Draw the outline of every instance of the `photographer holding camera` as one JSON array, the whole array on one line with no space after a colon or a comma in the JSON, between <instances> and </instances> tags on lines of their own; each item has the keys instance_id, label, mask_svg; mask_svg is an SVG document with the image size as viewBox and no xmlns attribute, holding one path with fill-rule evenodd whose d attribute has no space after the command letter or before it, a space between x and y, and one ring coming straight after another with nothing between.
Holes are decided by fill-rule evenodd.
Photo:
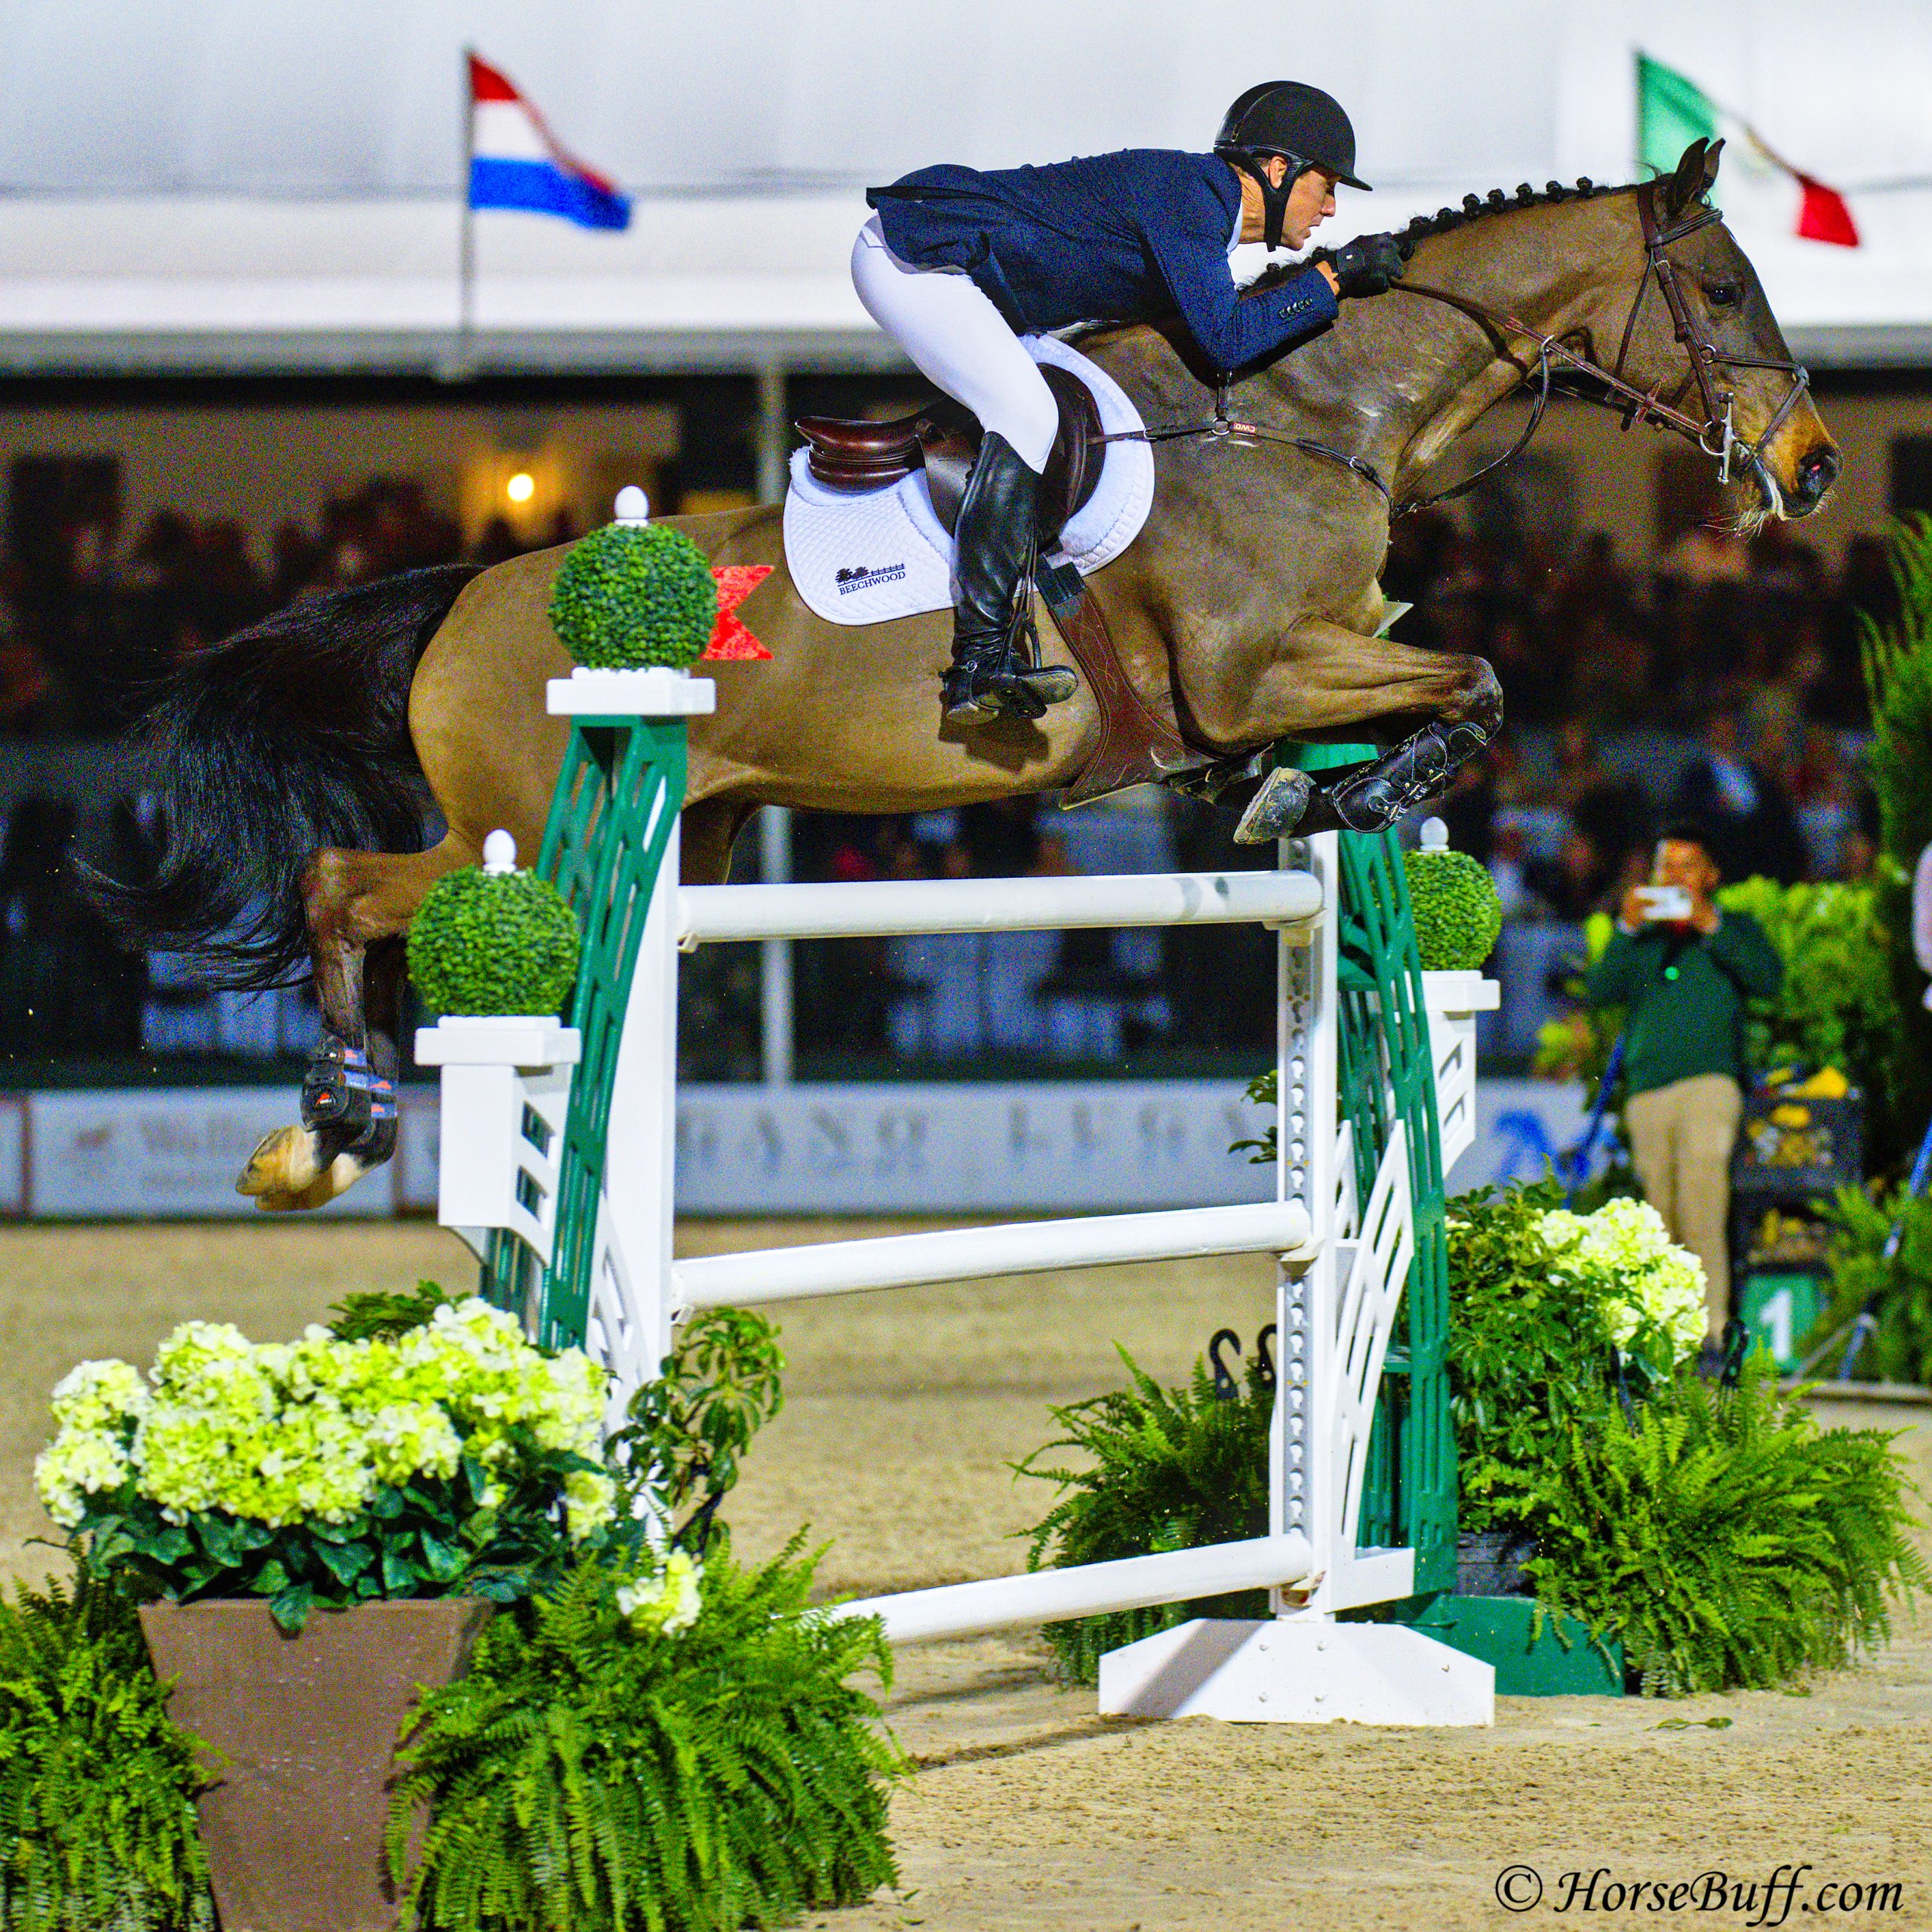
<instances>
[{"instance_id":1,"label":"photographer holding camera","mask_svg":"<svg viewBox=\"0 0 1932 1932\"><path fill-rule=\"evenodd\" d=\"M1760 927L1745 912L1720 910L1713 898L1721 877L1701 826L1679 823L1665 828L1654 849L1650 883L1626 893L1613 938L1584 983L1592 1004L1627 1007L1626 1063L1629 1097L1624 1112L1633 1161L1646 1197L1660 1211L1674 1240L1697 1254L1706 1273L1709 1346L1719 1348L1730 1311L1727 1228L1730 1159L1742 1109L1744 1078L1743 1029L1746 999L1774 995L1782 980L1783 964Z\"/></svg>"}]
</instances>

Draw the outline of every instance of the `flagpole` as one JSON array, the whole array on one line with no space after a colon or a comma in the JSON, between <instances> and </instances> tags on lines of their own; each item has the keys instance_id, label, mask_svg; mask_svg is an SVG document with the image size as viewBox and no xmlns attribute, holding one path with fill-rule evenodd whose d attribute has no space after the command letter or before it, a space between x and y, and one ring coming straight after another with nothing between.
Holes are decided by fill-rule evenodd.
<instances>
[{"instance_id":1,"label":"flagpole","mask_svg":"<svg viewBox=\"0 0 1932 1932\"><path fill-rule=\"evenodd\" d=\"M460 187L461 217L460 232L459 314L455 368L460 378L466 380L475 373L474 334L474 292L475 266L474 211L470 195L475 146L475 108L471 63L474 51L466 46L463 51L461 88L463 162Z\"/></svg>"}]
</instances>

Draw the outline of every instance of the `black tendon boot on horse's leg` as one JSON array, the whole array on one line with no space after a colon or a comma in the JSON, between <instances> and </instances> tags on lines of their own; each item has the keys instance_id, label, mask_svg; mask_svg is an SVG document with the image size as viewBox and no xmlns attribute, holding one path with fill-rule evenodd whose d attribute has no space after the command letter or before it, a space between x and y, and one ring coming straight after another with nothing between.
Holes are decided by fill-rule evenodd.
<instances>
[{"instance_id":1,"label":"black tendon boot on horse's leg","mask_svg":"<svg viewBox=\"0 0 1932 1932\"><path fill-rule=\"evenodd\" d=\"M948 724L973 725L1005 713L1032 719L1071 695L1076 685L1072 672L1062 667L1041 666L1031 608L1031 586L1041 478L996 432L986 433L961 504L955 531L955 625L952 668L946 674L942 694L944 718Z\"/></svg>"},{"instance_id":2,"label":"black tendon boot on horse's leg","mask_svg":"<svg viewBox=\"0 0 1932 1932\"><path fill-rule=\"evenodd\" d=\"M1380 757L1324 776L1324 783L1285 766L1269 771L1249 803L1234 835L1237 842L1259 843L1294 833L1306 835L1331 830L1380 832L1444 792L1463 765L1490 743L1503 721L1502 694L1490 667L1477 661L1466 694L1457 703L1460 717L1438 718Z\"/></svg>"},{"instance_id":3,"label":"black tendon boot on horse's leg","mask_svg":"<svg viewBox=\"0 0 1932 1932\"><path fill-rule=\"evenodd\" d=\"M384 864L383 856L331 851L316 854L304 874L303 894L313 945L315 983L324 1029L321 1041L312 1054L301 1091L301 1126L274 1130L254 1149L236 1186L266 1211L281 1212L325 1205L393 1152L397 1130L395 1081L405 952L401 938L358 937L352 907L367 872Z\"/></svg>"}]
</instances>

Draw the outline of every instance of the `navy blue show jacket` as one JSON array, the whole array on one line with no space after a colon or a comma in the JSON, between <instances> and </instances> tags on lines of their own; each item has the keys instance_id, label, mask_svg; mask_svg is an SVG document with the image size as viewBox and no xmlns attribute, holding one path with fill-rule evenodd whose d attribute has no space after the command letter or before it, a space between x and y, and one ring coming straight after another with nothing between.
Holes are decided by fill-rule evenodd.
<instances>
[{"instance_id":1,"label":"navy blue show jacket","mask_svg":"<svg viewBox=\"0 0 1932 1932\"><path fill-rule=\"evenodd\" d=\"M1160 149L1133 149L1052 165L985 171L947 164L923 169L866 194L892 253L917 268L964 270L1019 333L1044 332L1081 321L1132 322L1177 310L1201 349L1218 369L1234 370L1275 354L1325 330L1338 314L1337 299L1320 272L1312 268L1260 294L1238 299L1227 256L1241 208L1239 180L1232 165L1216 156Z\"/></svg>"}]
</instances>

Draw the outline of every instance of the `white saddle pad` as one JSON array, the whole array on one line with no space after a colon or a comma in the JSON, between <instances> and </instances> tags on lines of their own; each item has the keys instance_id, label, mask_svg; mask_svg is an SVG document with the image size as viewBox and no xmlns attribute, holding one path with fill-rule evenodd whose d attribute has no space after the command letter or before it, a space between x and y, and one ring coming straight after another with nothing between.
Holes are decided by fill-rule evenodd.
<instances>
[{"instance_id":1,"label":"white saddle pad","mask_svg":"<svg viewBox=\"0 0 1932 1932\"><path fill-rule=\"evenodd\" d=\"M783 521L786 562L795 586L807 605L822 619L854 626L947 608L950 605L952 541L932 509L923 468L897 482L863 494L829 489L811 477L806 449L794 451ZM1091 574L1124 552L1143 526L1154 493L1154 466L1150 445L1137 441L1106 445L1101 475L1092 496L1066 526L1051 559ZM1138 411L1118 386L1092 361L1052 336L1022 338L1036 361L1066 368L1080 378L1093 394L1103 432L1112 435L1143 428Z\"/></svg>"}]
</instances>

